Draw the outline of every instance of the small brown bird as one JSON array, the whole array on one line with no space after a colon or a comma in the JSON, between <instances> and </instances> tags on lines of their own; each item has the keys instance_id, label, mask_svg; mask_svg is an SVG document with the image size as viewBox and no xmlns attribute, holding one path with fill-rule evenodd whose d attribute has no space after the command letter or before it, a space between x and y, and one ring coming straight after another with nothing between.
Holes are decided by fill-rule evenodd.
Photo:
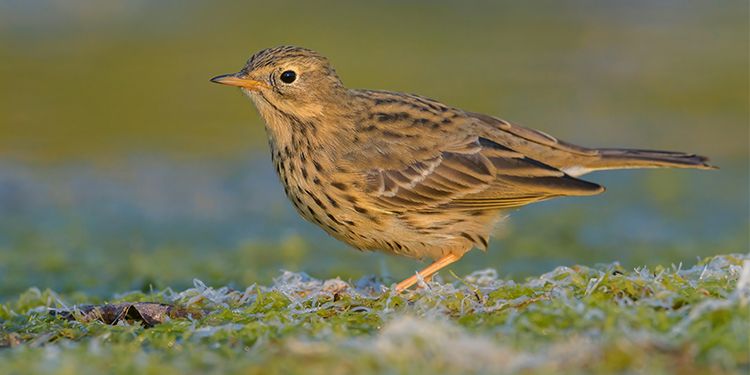
<instances>
[{"instance_id":1,"label":"small brown bird","mask_svg":"<svg viewBox=\"0 0 750 375\"><path fill-rule=\"evenodd\" d=\"M602 186L577 178L589 172L610 169L666 167L712 169L705 157L686 153L650 150L585 148L561 141L543 132L519 126L492 116L465 111L427 98L404 93L346 88L326 58L311 50L290 45L261 50L253 55L240 72L213 77L212 82L239 87L253 101L265 123L273 162L289 199L304 218L317 224L331 235L361 250L378 250L409 257L434 259L434 263L395 286L400 292L459 259L472 248L487 249L489 236L502 211L557 197L595 195L605 190Z\"/></svg>"}]
</instances>

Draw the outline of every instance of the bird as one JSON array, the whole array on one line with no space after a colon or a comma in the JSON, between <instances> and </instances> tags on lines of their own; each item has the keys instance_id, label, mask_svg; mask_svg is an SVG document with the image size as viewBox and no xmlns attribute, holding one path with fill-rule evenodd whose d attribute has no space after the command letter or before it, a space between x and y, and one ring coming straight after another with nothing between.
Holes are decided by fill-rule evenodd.
<instances>
[{"instance_id":1,"label":"bird","mask_svg":"<svg viewBox=\"0 0 750 375\"><path fill-rule=\"evenodd\" d=\"M238 87L254 104L265 125L272 161L288 198L302 217L316 224L332 236L359 250L379 251L434 262L394 286L397 292L402 292L458 260L471 249L487 250L492 229L508 210L558 197L595 195L605 191L601 185L579 178L588 173L601 170L661 167L715 169L705 157L690 153L622 148L588 148L562 141L544 132L521 126L493 116L464 110L421 96L398 92L346 88L328 59L315 51L297 46L280 46L262 50L252 55L240 71L211 78L211 82Z\"/></svg>"}]
</instances>

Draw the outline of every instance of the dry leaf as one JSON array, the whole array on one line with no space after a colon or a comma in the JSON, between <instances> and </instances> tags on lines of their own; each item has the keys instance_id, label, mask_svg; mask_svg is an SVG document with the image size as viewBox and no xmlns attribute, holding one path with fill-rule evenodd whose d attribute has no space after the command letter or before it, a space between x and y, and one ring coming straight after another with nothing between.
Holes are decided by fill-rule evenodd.
<instances>
[{"instance_id":1,"label":"dry leaf","mask_svg":"<svg viewBox=\"0 0 750 375\"><path fill-rule=\"evenodd\" d=\"M162 323L169 318L185 318L189 317L196 318L203 316L203 312L199 310L190 310L172 305L152 302L139 302L137 303L127 303L96 305L88 305L76 307L72 310L51 310L50 314L54 316L59 316L66 319L87 322L97 320L107 324L114 325L123 320L129 323L140 322L146 327L150 327Z\"/></svg>"}]
</instances>

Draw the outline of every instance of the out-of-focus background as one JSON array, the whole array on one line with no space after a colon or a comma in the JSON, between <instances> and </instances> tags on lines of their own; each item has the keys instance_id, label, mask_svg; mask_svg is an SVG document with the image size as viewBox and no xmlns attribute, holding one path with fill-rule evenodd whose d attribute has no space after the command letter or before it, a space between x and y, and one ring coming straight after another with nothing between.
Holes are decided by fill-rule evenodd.
<instances>
[{"instance_id":1,"label":"out-of-focus background","mask_svg":"<svg viewBox=\"0 0 750 375\"><path fill-rule=\"evenodd\" d=\"M452 268L459 274L485 267L497 268L502 276L520 278L564 265L619 261L627 267L685 262L713 254L748 251L748 5L746 1L504 2L253 2L178 0L152 1L0 0L0 299L32 286L107 295L113 291L188 286L194 277L213 284L245 285L268 282L281 269L303 271L320 278L378 275L395 282L423 265L412 260L355 252L299 218L287 202L270 164L262 123L249 102L236 90L208 83L210 76L237 71L254 51L274 45L293 44L315 49L329 57L347 86L414 92L474 111L491 114L589 146L627 146L695 152L711 156L721 171L664 170L608 172L588 177L609 187L602 196L546 202L524 208L498 229L487 255L475 250Z\"/></svg>"}]
</instances>

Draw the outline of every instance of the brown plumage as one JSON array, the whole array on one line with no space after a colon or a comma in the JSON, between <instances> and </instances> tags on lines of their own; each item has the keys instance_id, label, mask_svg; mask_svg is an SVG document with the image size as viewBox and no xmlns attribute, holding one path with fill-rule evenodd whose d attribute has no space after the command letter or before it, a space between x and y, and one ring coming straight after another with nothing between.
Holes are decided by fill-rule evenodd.
<instances>
[{"instance_id":1,"label":"brown plumage","mask_svg":"<svg viewBox=\"0 0 750 375\"><path fill-rule=\"evenodd\" d=\"M711 169L705 157L685 153L643 150L586 148L563 142L542 132L519 126L491 116L464 111L427 98L402 93L345 88L326 58L313 51L297 47L286 46L262 50L252 56L239 73L215 77L212 81L240 87L253 101L265 122L273 161L287 195L302 216L320 226L331 235L359 249L378 250L409 257L439 259L419 275L426 277L456 260L473 247L486 249L492 228L504 210L556 197L593 195L604 191L603 186L576 178L588 172L608 169L665 167ZM416 282L415 276L397 285L400 291Z\"/></svg>"}]
</instances>

